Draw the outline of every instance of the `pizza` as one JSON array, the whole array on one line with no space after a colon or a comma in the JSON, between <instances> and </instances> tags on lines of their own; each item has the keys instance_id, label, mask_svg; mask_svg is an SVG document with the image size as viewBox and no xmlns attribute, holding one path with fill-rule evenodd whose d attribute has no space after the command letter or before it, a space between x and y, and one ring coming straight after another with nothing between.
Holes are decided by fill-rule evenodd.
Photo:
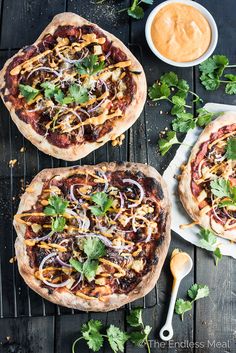
<instances>
[{"instance_id":1,"label":"pizza","mask_svg":"<svg viewBox=\"0 0 236 353\"><path fill-rule=\"evenodd\" d=\"M187 164L184 168L179 185L179 190L180 198L186 210L194 221L201 226L210 230L221 237L235 241L236 239L236 112L227 112L220 116L209 124L204 130L193 148Z\"/></svg>"},{"instance_id":2,"label":"pizza","mask_svg":"<svg viewBox=\"0 0 236 353\"><path fill-rule=\"evenodd\" d=\"M50 301L63 306L88 311L110 311L145 295L155 286L168 250L170 239L170 204L165 183L155 169L146 164L124 163L104 163L93 166L81 166L43 170L35 177L22 197L14 222L17 235L15 247L19 271L27 284L35 291Z\"/></svg>"},{"instance_id":3,"label":"pizza","mask_svg":"<svg viewBox=\"0 0 236 353\"><path fill-rule=\"evenodd\" d=\"M87 155L110 140L114 140L125 132L138 118L143 108L146 97L146 80L142 66L123 43L111 34L73 13L63 13L56 16L43 32L33 45L25 47L7 61L0 74L0 86L1 96L13 120L22 134L43 152L52 156L69 161L77 160Z\"/></svg>"}]
</instances>

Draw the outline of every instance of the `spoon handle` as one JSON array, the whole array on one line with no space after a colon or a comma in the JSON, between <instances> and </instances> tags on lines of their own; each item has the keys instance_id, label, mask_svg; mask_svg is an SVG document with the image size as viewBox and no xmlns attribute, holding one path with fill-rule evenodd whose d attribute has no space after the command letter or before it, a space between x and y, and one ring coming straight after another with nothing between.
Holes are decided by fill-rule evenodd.
<instances>
[{"instance_id":1,"label":"spoon handle","mask_svg":"<svg viewBox=\"0 0 236 353\"><path fill-rule=\"evenodd\" d=\"M174 279L171 296L168 312L166 322L160 331L160 337L163 341L167 341L171 339L173 336L173 332L172 321L174 310L176 299L180 283L180 280L178 280Z\"/></svg>"}]
</instances>

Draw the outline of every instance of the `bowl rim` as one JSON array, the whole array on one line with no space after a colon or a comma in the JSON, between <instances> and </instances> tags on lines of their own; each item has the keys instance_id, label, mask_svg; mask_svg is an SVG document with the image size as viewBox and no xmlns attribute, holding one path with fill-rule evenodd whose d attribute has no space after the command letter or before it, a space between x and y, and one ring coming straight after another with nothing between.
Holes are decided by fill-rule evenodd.
<instances>
[{"instance_id":1,"label":"bowl rim","mask_svg":"<svg viewBox=\"0 0 236 353\"><path fill-rule=\"evenodd\" d=\"M198 3L194 1L190 0L166 0L158 5L152 10L147 19L145 27L145 34L148 45L152 52L160 59L170 65L178 67L189 67L197 65L201 63L211 56L216 47L218 40L218 31L216 23L213 17L209 11L205 7ZM151 26L155 16L162 8L171 3L183 3L187 5L195 8L201 12L208 22L211 28L211 41L209 46L206 52L198 58L192 61L184 62L176 62L167 58L160 53L156 48L153 43L151 35Z\"/></svg>"}]
</instances>

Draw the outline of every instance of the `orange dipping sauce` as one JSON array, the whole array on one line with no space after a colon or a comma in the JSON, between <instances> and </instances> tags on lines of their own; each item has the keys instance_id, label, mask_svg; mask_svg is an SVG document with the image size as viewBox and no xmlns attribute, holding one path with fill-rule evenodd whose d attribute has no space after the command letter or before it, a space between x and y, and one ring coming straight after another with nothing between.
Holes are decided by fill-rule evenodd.
<instances>
[{"instance_id":1,"label":"orange dipping sauce","mask_svg":"<svg viewBox=\"0 0 236 353\"><path fill-rule=\"evenodd\" d=\"M165 6L159 10L154 19L151 26L151 35L153 43L157 50L166 58L176 62L188 62L197 59L207 51L211 41L211 27L206 19L199 10L191 6L176 2Z\"/></svg>"}]
</instances>

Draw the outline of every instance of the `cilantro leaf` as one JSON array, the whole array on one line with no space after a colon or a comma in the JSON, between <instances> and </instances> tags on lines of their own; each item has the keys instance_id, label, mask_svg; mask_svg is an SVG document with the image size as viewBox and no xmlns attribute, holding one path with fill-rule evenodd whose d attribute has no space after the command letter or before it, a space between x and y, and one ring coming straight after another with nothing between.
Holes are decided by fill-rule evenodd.
<instances>
[{"instance_id":1,"label":"cilantro leaf","mask_svg":"<svg viewBox=\"0 0 236 353\"><path fill-rule=\"evenodd\" d=\"M203 285L195 283L196 284L193 284L187 292L189 297L194 301L199 300L197 299L203 298L209 296L209 287L207 285Z\"/></svg>"},{"instance_id":2,"label":"cilantro leaf","mask_svg":"<svg viewBox=\"0 0 236 353\"><path fill-rule=\"evenodd\" d=\"M95 206L90 206L90 209L92 213L96 216L100 216L103 215L109 210L113 203L113 200L107 196L108 195L104 192L99 192L94 194L91 196L91 200L99 207Z\"/></svg>"},{"instance_id":3,"label":"cilantro leaf","mask_svg":"<svg viewBox=\"0 0 236 353\"><path fill-rule=\"evenodd\" d=\"M39 90L28 85L19 84L19 88L20 92L24 97L25 98L27 103L33 100L40 92Z\"/></svg>"},{"instance_id":4,"label":"cilantro leaf","mask_svg":"<svg viewBox=\"0 0 236 353\"><path fill-rule=\"evenodd\" d=\"M181 315L181 319L183 322L183 319L184 313L192 309L192 303L190 301L186 301L180 298L181 299L177 299L175 305L175 313Z\"/></svg>"},{"instance_id":5,"label":"cilantro leaf","mask_svg":"<svg viewBox=\"0 0 236 353\"><path fill-rule=\"evenodd\" d=\"M214 113L209 112L205 109L203 108L199 108L197 111L198 114L197 119L197 125L201 127L205 127L207 125L211 122L214 115Z\"/></svg>"},{"instance_id":6,"label":"cilantro leaf","mask_svg":"<svg viewBox=\"0 0 236 353\"><path fill-rule=\"evenodd\" d=\"M85 58L80 62L75 65L77 69L78 72L82 75L86 74L90 76L96 74L105 68L105 62L103 61L99 61L99 59L97 55L91 54L93 55L88 56Z\"/></svg>"},{"instance_id":7,"label":"cilantro leaf","mask_svg":"<svg viewBox=\"0 0 236 353\"><path fill-rule=\"evenodd\" d=\"M218 247L214 250L213 254L215 258L215 265L218 266L218 262L222 259L222 255L221 251L219 247Z\"/></svg>"},{"instance_id":8,"label":"cilantro leaf","mask_svg":"<svg viewBox=\"0 0 236 353\"><path fill-rule=\"evenodd\" d=\"M109 343L114 353L120 352L124 352L124 345L126 341L127 341L129 337L128 334L127 334L119 329L120 328L113 326L115 325L110 325L108 329L107 330L107 334Z\"/></svg>"},{"instance_id":9,"label":"cilantro leaf","mask_svg":"<svg viewBox=\"0 0 236 353\"><path fill-rule=\"evenodd\" d=\"M167 99L170 95L170 89L167 84L163 82L162 84L154 83L151 87L150 86L148 91L149 97L149 98L153 100L154 101L165 99Z\"/></svg>"},{"instance_id":10,"label":"cilantro leaf","mask_svg":"<svg viewBox=\"0 0 236 353\"><path fill-rule=\"evenodd\" d=\"M69 202L65 200L62 197L54 195L52 196L50 196L48 200L49 204L55 210L56 214L64 214L67 207L69 203ZM47 210L47 207L46 208Z\"/></svg>"},{"instance_id":11,"label":"cilantro leaf","mask_svg":"<svg viewBox=\"0 0 236 353\"><path fill-rule=\"evenodd\" d=\"M188 83L187 81L183 79L179 79L177 84L177 88L183 91L188 92L190 88Z\"/></svg>"},{"instance_id":12,"label":"cilantro leaf","mask_svg":"<svg viewBox=\"0 0 236 353\"><path fill-rule=\"evenodd\" d=\"M160 81L163 83L165 83L168 87L175 86L178 84L178 78L177 74L171 71L169 72L164 74L160 77Z\"/></svg>"},{"instance_id":13,"label":"cilantro leaf","mask_svg":"<svg viewBox=\"0 0 236 353\"><path fill-rule=\"evenodd\" d=\"M56 93L55 92L54 97L56 101L57 102L61 104L63 104L64 94L61 89L58 89Z\"/></svg>"},{"instance_id":14,"label":"cilantro leaf","mask_svg":"<svg viewBox=\"0 0 236 353\"><path fill-rule=\"evenodd\" d=\"M142 315L142 309L140 308L134 308L136 309L132 309L126 319L128 323L131 327L138 327L142 325L143 324Z\"/></svg>"},{"instance_id":15,"label":"cilantro leaf","mask_svg":"<svg viewBox=\"0 0 236 353\"><path fill-rule=\"evenodd\" d=\"M202 228L199 233L201 240L200 239L201 244L204 248L208 250L213 251L214 247L215 243L216 245L217 240L216 236L209 230L204 228Z\"/></svg>"},{"instance_id":16,"label":"cilantro leaf","mask_svg":"<svg viewBox=\"0 0 236 353\"><path fill-rule=\"evenodd\" d=\"M165 138L163 138L159 139L158 143L160 151L162 156L164 156L174 144L180 144L176 136L176 132L174 131L168 131Z\"/></svg>"},{"instance_id":17,"label":"cilantro leaf","mask_svg":"<svg viewBox=\"0 0 236 353\"><path fill-rule=\"evenodd\" d=\"M174 115L178 115L182 113L185 113L186 111L184 105L180 106L182 105L173 105L172 109L171 110L171 114Z\"/></svg>"},{"instance_id":18,"label":"cilantro leaf","mask_svg":"<svg viewBox=\"0 0 236 353\"><path fill-rule=\"evenodd\" d=\"M214 55L210 58L209 58L201 64L199 66L200 71L205 74L213 74L219 76L217 77L221 76L225 68L228 66L229 62L227 57L223 55Z\"/></svg>"},{"instance_id":19,"label":"cilantro leaf","mask_svg":"<svg viewBox=\"0 0 236 353\"><path fill-rule=\"evenodd\" d=\"M189 113L181 113L177 115L177 119L176 117L172 122L172 126L174 131L182 132L186 132L192 129L196 126L196 122L193 118L193 114Z\"/></svg>"},{"instance_id":20,"label":"cilantro leaf","mask_svg":"<svg viewBox=\"0 0 236 353\"><path fill-rule=\"evenodd\" d=\"M236 94L236 82L230 82L226 84L225 89L225 93L231 95Z\"/></svg>"},{"instance_id":21,"label":"cilantro leaf","mask_svg":"<svg viewBox=\"0 0 236 353\"><path fill-rule=\"evenodd\" d=\"M132 7L128 9L128 15L136 19L142 19L144 16L144 11L141 6L137 6L139 5L135 6L133 9Z\"/></svg>"},{"instance_id":22,"label":"cilantro leaf","mask_svg":"<svg viewBox=\"0 0 236 353\"><path fill-rule=\"evenodd\" d=\"M66 219L63 217L55 217L57 218L53 218L52 221L51 228L52 226L52 231L57 232L62 232L64 229L66 223Z\"/></svg>"},{"instance_id":23,"label":"cilantro leaf","mask_svg":"<svg viewBox=\"0 0 236 353\"><path fill-rule=\"evenodd\" d=\"M84 339L85 339L87 343L89 348L95 352L96 352L102 347L103 343L103 337L101 333L100 332L102 328L102 324L101 321L97 320L91 320L84 324L83 325L81 331Z\"/></svg>"},{"instance_id":24,"label":"cilantro leaf","mask_svg":"<svg viewBox=\"0 0 236 353\"><path fill-rule=\"evenodd\" d=\"M130 341L136 346L141 346L143 345L145 341L146 335L143 331L134 331L130 333Z\"/></svg>"},{"instance_id":25,"label":"cilantro leaf","mask_svg":"<svg viewBox=\"0 0 236 353\"><path fill-rule=\"evenodd\" d=\"M74 269L78 272L83 273L83 263L78 261L78 260L71 258L70 258L69 262Z\"/></svg>"},{"instance_id":26,"label":"cilantro leaf","mask_svg":"<svg viewBox=\"0 0 236 353\"><path fill-rule=\"evenodd\" d=\"M87 279L90 283L95 278L96 274L99 264L97 260L93 260L87 259L83 264L83 274Z\"/></svg>"},{"instance_id":27,"label":"cilantro leaf","mask_svg":"<svg viewBox=\"0 0 236 353\"><path fill-rule=\"evenodd\" d=\"M102 241L98 238L94 237L86 237L85 241L84 239L83 251L84 251L88 258L93 259L97 259L104 256L106 252L106 250L105 246Z\"/></svg>"},{"instance_id":28,"label":"cilantro leaf","mask_svg":"<svg viewBox=\"0 0 236 353\"><path fill-rule=\"evenodd\" d=\"M236 160L236 138L230 138L227 140L226 155L227 159Z\"/></svg>"},{"instance_id":29,"label":"cilantro leaf","mask_svg":"<svg viewBox=\"0 0 236 353\"><path fill-rule=\"evenodd\" d=\"M69 202L65 200L62 197L55 195L49 197L48 201L49 205L44 208L44 213L48 216L56 216L56 218L53 218L51 223L52 231L57 232L62 232L64 229L66 223L66 219L63 217L57 217L64 214L69 203Z\"/></svg>"},{"instance_id":30,"label":"cilantro leaf","mask_svg":"<svg viewBox=\"0 0 236 353\"><path fill-rule=\"evenodd\" d=\"M175 105L180 106L184 106L186 103L185 99L176 95L175 95L173 96L172 97L172 103Z\"/></svg>"},{"instance_id":31,"label":"cilantro leaf","mask_svg":"<svg viewBox=\"0 0 236 353\"><path fill-rule=\"evenodd\" d=\"M220 86L220 82L219 78L214 76L213 74L208 74L207 76L204 72L200 77L201 82L203 86L204 86L206 90L215 90Z\"/></svg>"},{"instance_id":32,"label":"cilantro leaf","mask_svg":"<svg viewBox=\"0 0 236 353\"><path fill-rule=\"evenodd\" d=\"M73 102L74 100L77 103L84 103L88 101L89 97L87 89L81 86L74 84L69 87L69 91Z\"/></svg>"},{"instance_id":33,"label":"cilantro leaf","mask_svg":"<svg viewBox=\"0 0 236 353\"><path fill-rule=\"evenodd\" d=\"M54 95L57 91L58 90L55 85L56 84L49 82L51 81L46 81L42 83L41 82L41 86L44 90L44 94L45 98L49 99L54 96Z\"/></svg>"},{"instance_id":34,"label":"cilantro leaf","mask_svg":"<svg viewBox=\"0 0 236 353\"><path fill-rule=\"evenodd\" d=\"M211 191L214 195L221 198L224 197L231 197L230 188L230 184L229 180L225 180L224 178L219 178L214 180L210 182Z\"/></svg>"}]
</instances>

